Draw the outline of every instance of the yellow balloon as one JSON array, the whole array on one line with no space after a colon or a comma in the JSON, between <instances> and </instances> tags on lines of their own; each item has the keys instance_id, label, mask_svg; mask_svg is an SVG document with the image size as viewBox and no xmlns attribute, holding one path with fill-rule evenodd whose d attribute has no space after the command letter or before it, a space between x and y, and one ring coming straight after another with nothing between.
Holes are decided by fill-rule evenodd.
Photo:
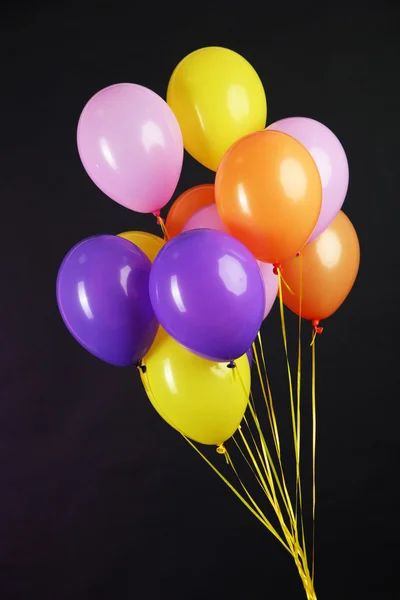
<instances>
[{"instance_id":1,"label":"yellow balloon","mask_svg":"<svg viewBox=\"0 0 400 600\"><path fill-rule=\"evenodd\" d=\"M118 236L128 240L133 243L137 246L144 252L151 262L154 262L154 260L160 250L166 243L163 239L153 234L147 232L139 231L130 231L121 233Z\"/></svg>"},{"instance_id":2,"label":"yellow balloon","mask_svg":"<svg viewBox=\"0 0 400 600\"><path fill-rule=\"evenodd\" d=\"M180 345L160 327L152 347L142 361L141 379L152 405L166 422L181 433L199 443L218 446L234 434L244 416L250 391L250 367L246 354L235 362L236 368L229 368L226 363L218 363L204 359L192 353Z\"/></svg>"},{"instance_id":3,"label":"yellow balloon","mask_svg":"<svg viewBox=\"0 0 400 600\"><path fill-rule=\"evenodd\" d=\"M183 136L185 149L199 162L210 169L216 171L223 156L233 143L247 135L265 128L267 112L266 95L261 81L257 73L248 61L234 51L220 47L206 47L190 53L177 65L170 79L167 91L167 102L178 120Z\"/></svg>"}]
</instances>

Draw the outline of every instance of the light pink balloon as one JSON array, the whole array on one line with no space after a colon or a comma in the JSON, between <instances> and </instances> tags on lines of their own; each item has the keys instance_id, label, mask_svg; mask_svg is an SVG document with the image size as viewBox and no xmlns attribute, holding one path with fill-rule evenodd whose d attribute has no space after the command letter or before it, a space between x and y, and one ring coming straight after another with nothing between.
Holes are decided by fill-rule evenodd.
<instances>
[{"instance_id":1,"label":"light pink balloon","mask_svg":"<svg viewBox=\"0 0 400 600\"><path fill-rule=\"evenodd\" d=\"M330 129L318 121L304 117L289 117L269 125L267 129L283 132L298 140L311 154L319 170L323 189L321 211L318 221L308 242L310 242L319 236L330 224L338 214L345 200L349 181L349 169L346 154L340 141Z\"/></svg>"},{"instance_id":2,"label":"light pink balloon","mask_svg":"<svg viewBox=\"0 0 400 600\"><path fill-rule=\"evenodd\" d=\"M135 84L125 83L110 86L101 90L91 98L82 111L78 124L77 135L78 151L85 170L96 185L108 196L120 204L132 210L143 213L158 212L171 198L179 181L183 160L183 143L181 131L176 118L167 103L159 96L149 89Z\"/></svg>"},{"instance_id":3,"label":"light pink balloon","mask_svg":"<svg viewBox=\"0 0 400 600\"><path fill-rule=\"evenodd\" d=\"M212 229L224 232L229 234L230 233L222 221L215 203L201 209L191 216L183 228L181 232L204 228ZM266 298L264 314L264 320L269 313L275 301L278 291L278 278L273 272L273 265L257 261L263 278Z\"/></svg>"}]
</instances>

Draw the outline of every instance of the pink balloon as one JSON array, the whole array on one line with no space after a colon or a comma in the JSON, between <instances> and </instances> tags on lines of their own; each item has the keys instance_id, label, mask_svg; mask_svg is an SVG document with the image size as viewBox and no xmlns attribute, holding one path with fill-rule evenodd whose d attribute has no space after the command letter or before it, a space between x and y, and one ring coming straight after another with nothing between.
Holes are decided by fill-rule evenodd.
<instances>
[{"instance_id":1,"label":"pink balloon","mask_svg":"<svg viewBox=\"0 0 400 600\"><path fill-rule=\"evenodd\" d=\"M283 132L298 140L312 155L320 173L323 191L321 212L316 226L308 242L310 242L319 236L330 224L338 214L345 200L349 181L349 171L347 158L342 145L339 140L331 130L321 123L310 118L301 117L286 118L269 125L267 129Z\"/></svg>"},{"instance_id":2,"label":"pink balloon","mask_svg":"<svg viewBox=\"0 0 400 600\"><path fill-rule=\"evenodd\" d=\"M224 232L229 234L228 230L224 224L219 214L215 203L202 208L192 215L183 227L182 232L202 228L207 228L216 230Z\"/></svg>"},{"instance_id":3,"label":"pink balloon","mask_svg":"<svg viewBox=\"0 0 400 600\"><path fill-rule=\"evenodd\" d=\"M273 267L270 263L266 263L257 261L261 272L264 284L266 300L264 314L264 320L270 312L278 294L278 277L273 272Z\"/></svg>"},{"instance_id":4,"label":"pink balloon","mask_svg":"<svg viewBox=\"0 0 400 600\"><path fill-rule=\"evenodd\" d=\"M101 90L91 98L82 111L78 124L77 135L78 150L83 166L95 184L108 196L120 204L132 210L143 213L158 212L171 198L179 181L183 160L183 144L182 135L177 121L171 109L163 99L151 90L136 84L125 83L110 86Z\"/></svg>"},{"instance_id":5,"label":"pink balloon","mask_svg":"<svg viewBox=\"0 0 400 600\"><path fill-rule=\"evenodd\" d=\"M228 230L222 221L215 203L201 209L191 216L183 228L181 233L195 229L207 228L229 233ZM257 261L263 278L266 299L263 319L265 319L269 313L275 301L278 291L278 278L273 272L273 265Z\"/></svg>"}]
</instances>

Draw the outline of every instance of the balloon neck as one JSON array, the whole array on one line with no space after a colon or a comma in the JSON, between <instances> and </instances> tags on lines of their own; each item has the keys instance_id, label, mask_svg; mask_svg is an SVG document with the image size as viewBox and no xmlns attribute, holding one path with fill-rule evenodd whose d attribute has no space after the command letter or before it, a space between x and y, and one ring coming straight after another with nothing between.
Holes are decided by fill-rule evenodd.
<instances>
[{"instance_id":1,"label":"balloon neck","mask_svg":"<svg viewBox=\"0 0 400 600\"><path fill-rule=\"evenodd\" d=\"M146 366L142 364L142 361L138 361L135 366L144 374L146 373L147 369L147 367Z\"/></svg>"},{"instance_id":2,"label":"balloon neck","mask_svg":"<svg viewBox=\"0 0 400 600\"><path fill-rule=\"evenodd\" d=\"M276 275L278 275L280 271L281 273L282 267L280 263L274 263L273 266L273 273Z\"/></svg>"},{"instance_id":3,"label":"balloon neck","mask_svg":"<svg viewBox=\"0 0 400 600\"><path fill-rule=\"evenodd\" d=\"M236 367L236 365L234 361L230 361L227 365L228 368L232 369Z\"/></svg>"},{"instance_id":4,"label":"balloon neck","mask_svg":"<svg viewBox=\"0 0 400 600\"><path fill-rule=\"evenodd\" d=\"M312 325L316 334L322 334L324 328L319 326L320 321L318 320L312 320Z\"/></svg>"},{"instance_id":5,"label":"balloon neck","mask_svg":"<svg viewBox=\"0 0 400 600\"><path fill-rule=\"evenodd\" d=\"M158 219L160 216L160 210L156 210L155 212L154 210L152 214Z\"/></svg>"},{"instance_id":6,"label":"balloon neck","mask_svg":"<svg viewBox=\"0 0 400 600\"><path fill-rule=\"evenodd\" d=\"M223 443L222 443L218 445L216 449L216 452L221 455L226 454L227 451Z\"/></svg>"}]
</instances>

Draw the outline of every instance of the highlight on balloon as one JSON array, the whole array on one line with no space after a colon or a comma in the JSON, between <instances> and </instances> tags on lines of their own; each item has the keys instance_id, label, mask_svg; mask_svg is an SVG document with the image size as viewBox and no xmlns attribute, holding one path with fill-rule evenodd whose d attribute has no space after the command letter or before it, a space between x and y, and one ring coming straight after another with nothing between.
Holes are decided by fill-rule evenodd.
<instances>
[{"instance_id":1,"label":"highlight on balloon","mask_svg":"<svg viewBox=\"0 0 400 600\"><path fill-rule=\"evenodd\" d=\"M246 58L227 48L205 46L183 57L171 72L165 99L138 83L117 83L96 92L83 108L77 127L77 144L81 163L94 184L110 199L135 213L146 213L160 225L159 235L136 229L91 236L68 248L57 275L56 294L59 311L67 329L82 347L100 360L118 367L133 367L132 376L140 378L145 394L131 401L143 402L146 395L159 416L183 438L292 557L307 599L316 600L315 578L317 409L316 394L316 338L328 344L329 318L343 305L356 280L361 255L356 229L342 210L348 189L349 169L345 151L337 136L324 124L309 117L287 116L267 125L267 101L263 81ZM280 436L281 418L277 417L268 368L269 342L261 332L274 316L274 305L280 322L287 380L287 413L292 433L291 441ZM214 174L213 184L194 180L190 188L176 195L183 166L184 150ZM290 359L285 313L287 308L298 316L296 366ZM302 355L311 352L311 398L304 394L302 383ZM312 449L312 478L303 477L300 439ZM289 443L296 481L287 478L287 451L282 448ZM311 412L311 439L303 440L302 421ZM311 490L311 507L302 502L305 485ZM312 531L305 531L305 510L312 518ZM305 347L302 333L306 322L310 325ZM260 391L256 396L252 390L252 378Z\"/></svg>"}]
</instances>

